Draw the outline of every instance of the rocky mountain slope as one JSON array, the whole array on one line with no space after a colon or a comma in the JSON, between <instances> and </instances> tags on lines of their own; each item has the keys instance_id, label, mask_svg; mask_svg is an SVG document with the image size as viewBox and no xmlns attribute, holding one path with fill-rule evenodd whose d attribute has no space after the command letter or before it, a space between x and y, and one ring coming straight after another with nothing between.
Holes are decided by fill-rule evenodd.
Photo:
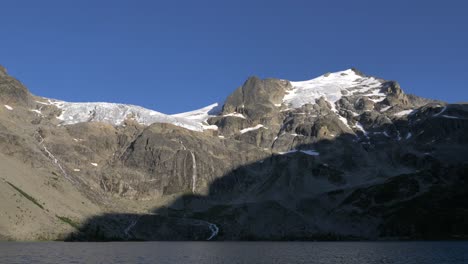
<instances>
[{"instance_id":1,"label":"rocky mountain slope","mask_svg":"<svg viewBox=\"0 0 468 264\"><path fill-rule=\"evenodd\" d=\"M368 76L354 69L326 74L311 80L300 82L252 77L230 95L222 105L214 104L195 111L173 115L168 115L136 106L106 103L71 103L32 95L23 85L0 67L0 239L25 240L56 239L79 240L192 240L387 239L447 239L466 238L468 234L468 157L468 104L450 104L406 94L396 82Z\"/></svg>"}]
</instances>

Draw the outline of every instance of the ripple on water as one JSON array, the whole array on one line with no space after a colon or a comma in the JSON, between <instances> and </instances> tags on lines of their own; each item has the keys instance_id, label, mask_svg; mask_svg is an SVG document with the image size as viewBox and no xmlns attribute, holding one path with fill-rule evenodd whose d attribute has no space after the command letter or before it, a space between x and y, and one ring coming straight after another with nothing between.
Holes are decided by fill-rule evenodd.
<instances>
[{"instance_id":1,"label":"ripple on water","mask_svg":"<svg viewBox=\"0 0 468 264\"><path fill-rule=\"evenodd\" d=\"M33 243L0 242L0 263L142 263L206 263L210 264L219 263L233 264L242 263L303 263L336 264L343 263L356 264L367 263L418 264L422 263L437 264L441 263L456 264L468 263L468 242L154 242L80 243L47 242Z\"/></svg>"}]
</instances>

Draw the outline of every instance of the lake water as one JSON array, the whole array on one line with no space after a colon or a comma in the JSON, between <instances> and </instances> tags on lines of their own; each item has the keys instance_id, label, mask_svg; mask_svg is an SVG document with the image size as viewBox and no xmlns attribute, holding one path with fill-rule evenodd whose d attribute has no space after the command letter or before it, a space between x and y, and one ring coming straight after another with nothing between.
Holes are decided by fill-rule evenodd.
<instances>
[{"instance_id":1,"label":"lake water","mask_svg":"<svg viewBox=\"0 0 468 264\"><path fill-rule=\"evenodd\" d=\"M0 242L0 263L143 263L206 263L210 264L219 263L233 264L242 263L311 263L330 264L349 263L354 264L377 263L394 263L415 264L432 263L437 264L468 263L468 242L146 242L86 243L42 242L32 243L10 242Z\"/></svg>"}]
</instances>

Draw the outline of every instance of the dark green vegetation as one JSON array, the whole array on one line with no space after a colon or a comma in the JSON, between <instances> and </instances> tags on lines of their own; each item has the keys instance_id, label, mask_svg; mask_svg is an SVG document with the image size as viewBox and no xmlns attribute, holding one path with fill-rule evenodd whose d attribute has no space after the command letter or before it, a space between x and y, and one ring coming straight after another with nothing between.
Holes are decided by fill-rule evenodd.
<instances>
[{"instance_id":1,"label":"dark green vegetation","mask_svg":"<svg viewBox=\"0 0 468 264\"><path fill-rule=\"evenodd\" d=\"M39 208L44 209L43 205L40 204L36 199L25 192L18 187L7 181L7 185L8 184L22 195L30 201L39 207Z\"/></svg>"},{"instance_id":2,"label":"dark green vegetation","mask_svg":"<svg viewBox=\"0 0 468 264\"><path fill-rule=\"evenodd\" d=\"M55 216L63 222L77 229L79 229L80 228L79 224L75 222L69 218L68 217L60 216L57 215Z\"/></svg>"}]
</instances>

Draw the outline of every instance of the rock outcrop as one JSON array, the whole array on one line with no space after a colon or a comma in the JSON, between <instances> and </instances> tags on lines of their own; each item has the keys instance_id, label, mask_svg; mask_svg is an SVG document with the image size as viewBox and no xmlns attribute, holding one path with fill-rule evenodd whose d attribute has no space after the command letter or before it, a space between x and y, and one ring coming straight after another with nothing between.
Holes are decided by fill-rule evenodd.
<instances>
[{"instance_id":1,"label":"rock outcrop","mask_svg":"<svg viewBox=\"0 0 468 264\"><path fill-rule=\"evenodd\" d=\"M22 85L19 81L14 78L10 77L7 73L7 71L4 67L0 66L0 102L5 104L14 106L15 105L30 105L32 97L27 88Z\"/></svg>"}]
</instances>

